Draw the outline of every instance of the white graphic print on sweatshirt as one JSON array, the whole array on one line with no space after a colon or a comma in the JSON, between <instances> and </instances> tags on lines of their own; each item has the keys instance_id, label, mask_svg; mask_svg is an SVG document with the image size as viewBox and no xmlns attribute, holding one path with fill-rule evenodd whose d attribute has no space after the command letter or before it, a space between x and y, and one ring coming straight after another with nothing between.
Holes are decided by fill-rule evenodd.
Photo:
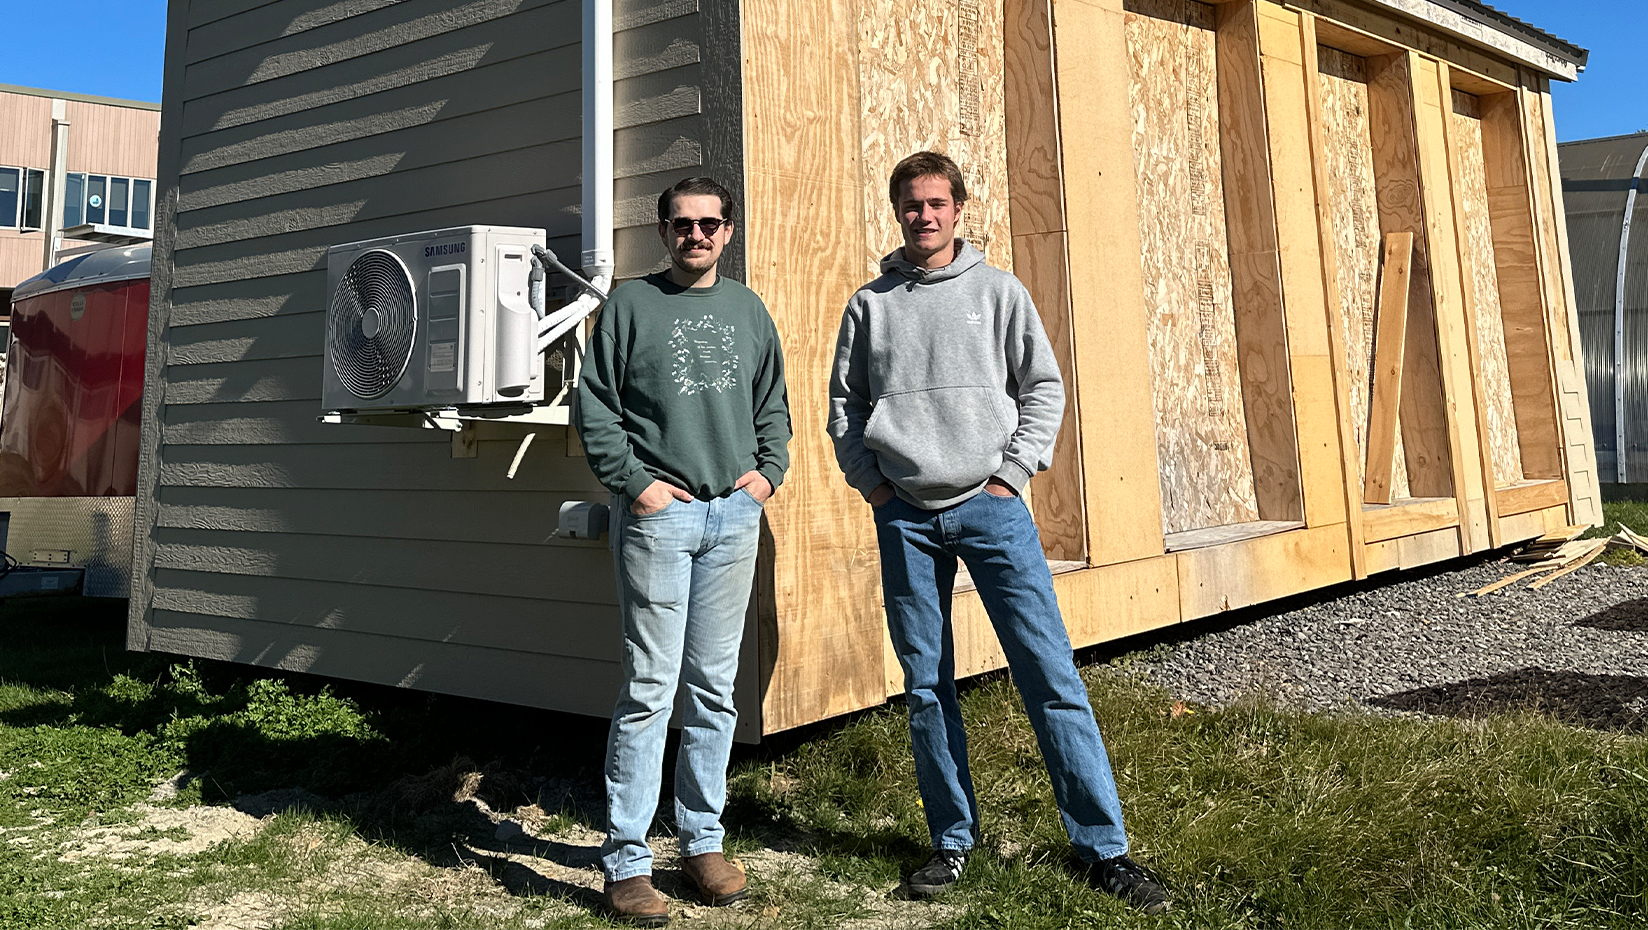
<instances>
[{"instance_id":1,"label":"white graphic print on sweatshirt","mask_svg":"<svg viewBox=\"0 0 1648 930\"><path fill-rule=\"evenodd\" d=\"M738 358L735 348L735 328L730 324L719 323L714 317L708 315L696 320L677 319L671 331L670 342L673 359L673 379L680 387L680 394L693 395L711 390L721 393L737 387Z\"/></svg>"}]
</instances>

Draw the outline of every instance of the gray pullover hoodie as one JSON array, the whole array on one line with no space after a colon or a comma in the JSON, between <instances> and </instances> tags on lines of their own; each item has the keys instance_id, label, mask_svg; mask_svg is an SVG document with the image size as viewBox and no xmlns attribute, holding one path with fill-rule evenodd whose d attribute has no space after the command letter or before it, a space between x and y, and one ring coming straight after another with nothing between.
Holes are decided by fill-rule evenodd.
<instances>
[{"instance_id":1,"label":"gray pullover hoodie","mask_svg":"<svg viewBox=\"0 0 1648 930\"><path fill-rule=\"evenodd\" d=\"M978 494L993 475L1019 492L1034 472L1048 468L1064 405L1064 390L1054 355L1027 290L1012 274L984 264L982 252L958 239L956 257L948 266L928 271L904 260L900 249L882 259L882 275L856 292L847 305L840 328L830 390L829 432L846 481L867 498L885 479L905 501L929 511L953 505Z\"/></svg>"}]
</instances>

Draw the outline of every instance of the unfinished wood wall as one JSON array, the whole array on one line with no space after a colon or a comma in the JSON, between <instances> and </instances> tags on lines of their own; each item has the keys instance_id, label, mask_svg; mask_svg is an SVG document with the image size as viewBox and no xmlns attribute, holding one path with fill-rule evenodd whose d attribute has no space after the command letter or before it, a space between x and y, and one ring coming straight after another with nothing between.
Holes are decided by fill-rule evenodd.
<instances>
[{"instance_id":1,"label":"unfinished wood wall","mask_svg":"<svg viewBox=\"0 0 1648 930\"><path fill-rule=\"evenodd\" d=\"M1478 97L1456 90L1452 94L1451 116L1459 175L1455 178L1462 210L1460 220L1465 252L1468 295L1474 298L1475 336L1477 343L1480 393L1483 403L1495 482L1500 486L1520 483L1524 478L1513 397L1493 233L1484 166L1482 114Z\"/></svg>"},{"instance_id":2,"label":"unfinished wood wall","mask_svg":"<svg viewBox=\"0 0 1648 930\"><path fill-rule=\"evenodd\" d=\"M1150 314L1150 339L1164 531L1170 533L1259 520L1248 434L1233 304L1220 132L1214 7L1191 0L1128 0L1126 7L1135 168L1139 189L1139 221L1146 304Z\"/></svg>"},{"instance_id":3,"label":"unfinished wood wall","mask_svg":"<svg viewBox=\"0 0 1648 930\"><path fill-rule=\"evenodd\" d=\"M1002 268L1014 267L1010 232L1003 85L1003 0L860 0L857 76L860 90L866 281L878 274L879 260L902 243L888 197L887 180L898 160L917 151L930 150L947 154L962 168L970 196L960 233L983 251L989 263Z\"/></svg>"},{"instance_id":4,"label":"unfinished wood wall","mask_svg":"<svg viewBox=\"0 0 1648 930\"><path fill-rule=\"evenodd\" d=\"M1329 177L1333 186L1331 204L1341 325L1346 352L1350 412L1356 443L1360 479L1365 481L1376 327L1376 307L1382 246L1369 105L1368 64L1365 58L1320 45L1318 55L1323 139ZM1391 486L1393 499L1411 497L1405 456L1398 424Z\"/></svg>"}]
</instances>

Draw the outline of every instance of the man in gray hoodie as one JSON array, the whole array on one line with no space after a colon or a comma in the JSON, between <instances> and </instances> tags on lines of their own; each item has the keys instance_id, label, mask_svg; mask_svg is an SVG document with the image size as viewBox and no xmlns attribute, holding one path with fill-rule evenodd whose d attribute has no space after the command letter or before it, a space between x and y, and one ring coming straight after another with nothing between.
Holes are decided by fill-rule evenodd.
<instances>
[{"instance_id":1,"label":"man in gray hoodie","mask_svg":"<svg viewBox=\"0 0 1648 930\"><path fill-rule=\"evenodd\" d=\"M889 194L905 243L881 262L882 275L855 292L842 317L831 383L829 429L844 478L874 509L889 630L905 674L912 747L934 853L906 882L911 895L925 897L946 890L958 881L978 834L978 814L955 683L950 604L959 560L966 564L1000 641L1043 754L1067 833L1097 886L1153 914L1168 910L1168 896L1157 879L1130 859L1115 781L1068 639L1036 527L1020 495L1031 475L1049 466L1064 404L1063 384L1049 342L1026 289L1013 275L985 264L981 252L955 235L967 196L960 169L944 155L923 151L901 161L891 174Z\"/></svg>"}]
</instances>

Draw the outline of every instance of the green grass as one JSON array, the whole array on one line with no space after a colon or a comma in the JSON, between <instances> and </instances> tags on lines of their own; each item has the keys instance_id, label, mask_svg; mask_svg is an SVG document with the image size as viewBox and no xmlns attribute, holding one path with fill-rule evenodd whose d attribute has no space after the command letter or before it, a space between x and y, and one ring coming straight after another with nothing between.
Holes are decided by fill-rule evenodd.
<instances>
[{"instance_id":1,"label":"green grass","mask_svg":"<svg viewBox=\"0 0 1648 930\"><path fill-rule=\"evenodd\" d=\"M468 927L606 927L576 889L522 881L523 870L489 849L490 825L450 799L450 780L483 770L480 793L496 810L527 802L542 778L562 787L538 831L598 826L603 723L523 709L123 652L123 616L99 602L37 600L0 606L0 928L185 928L227 902L279 900L279 930ZM1463 721L1295 713L1254 700L1234 709L1173 714L1171 701L1118 666L1086 671L1117 774L1137 856L1162 871L1176 894L1176 911L1145 926L1193 928L1352 927L1627 928L1648 923L1648 740L1640 735L1578 730L1529 714ZM898 877L923 857L927 840L901 708L890 707L737 753L731 780L729 849L752 862L753 901L734 913L693 919L702 927L942 926L959 930L1139 926L1142 919L1088 886L1070 855L1033 736L1011 686L1002 678L969 688L963 699L982 814L982 844L962 885L941 905L895 899ZM188 831L149 824L142 806L156 785L182 770L197 776L169 806L216 804L246 792L299 787L338 803L280 814L252 835L184 853L165 852ZM122 831L151 850L133 857L64 858L92 830Z\"/></svg>"},{"instance_id":2,"label":"green grass","mask_svg":"<svg viewBox=\"0 0 1648 930\"><path fill-rule=\"evenodd\" d=\"M1578 731L1532 716L1504 717L1477 723L1298 714L1261 705L1172 717L1167 696L1115 672L1090 672L1095 707L1112 754L1137 855L1165 873L1177 895L1177 911L1161 927L1637 927L1648 917L1648 742L1639 737ZM983 815L982 853L954 899L966 912L949 923L956 928L1122 926L1135 921L1119 905L1085 886L1073 864L1025 718L1005 682L971 691L966 701L972 765ZM900 721L889 711L808 743L766 769L744 768L736 781L744 804L819 837L816 850L854 881L887 881L920 854L924 832Z\"/></svg>"},{"instance_id":3,"label":"green grass","mask_svg":"<svg viewBox=\"0 0 1648 930\"><path fill-rule=\"evenodd\" d=\"M1582 538L1604 538L1618 533L1621 524L1639 534L1648 535L1648 501L1604 501L1603 506L1603 524L1587 531ZM1634 567L1648 565L1648 559L1634 550L1624 549L1608 549L1599 559L1609 565Z\"/></svg>"}]
</instances>

